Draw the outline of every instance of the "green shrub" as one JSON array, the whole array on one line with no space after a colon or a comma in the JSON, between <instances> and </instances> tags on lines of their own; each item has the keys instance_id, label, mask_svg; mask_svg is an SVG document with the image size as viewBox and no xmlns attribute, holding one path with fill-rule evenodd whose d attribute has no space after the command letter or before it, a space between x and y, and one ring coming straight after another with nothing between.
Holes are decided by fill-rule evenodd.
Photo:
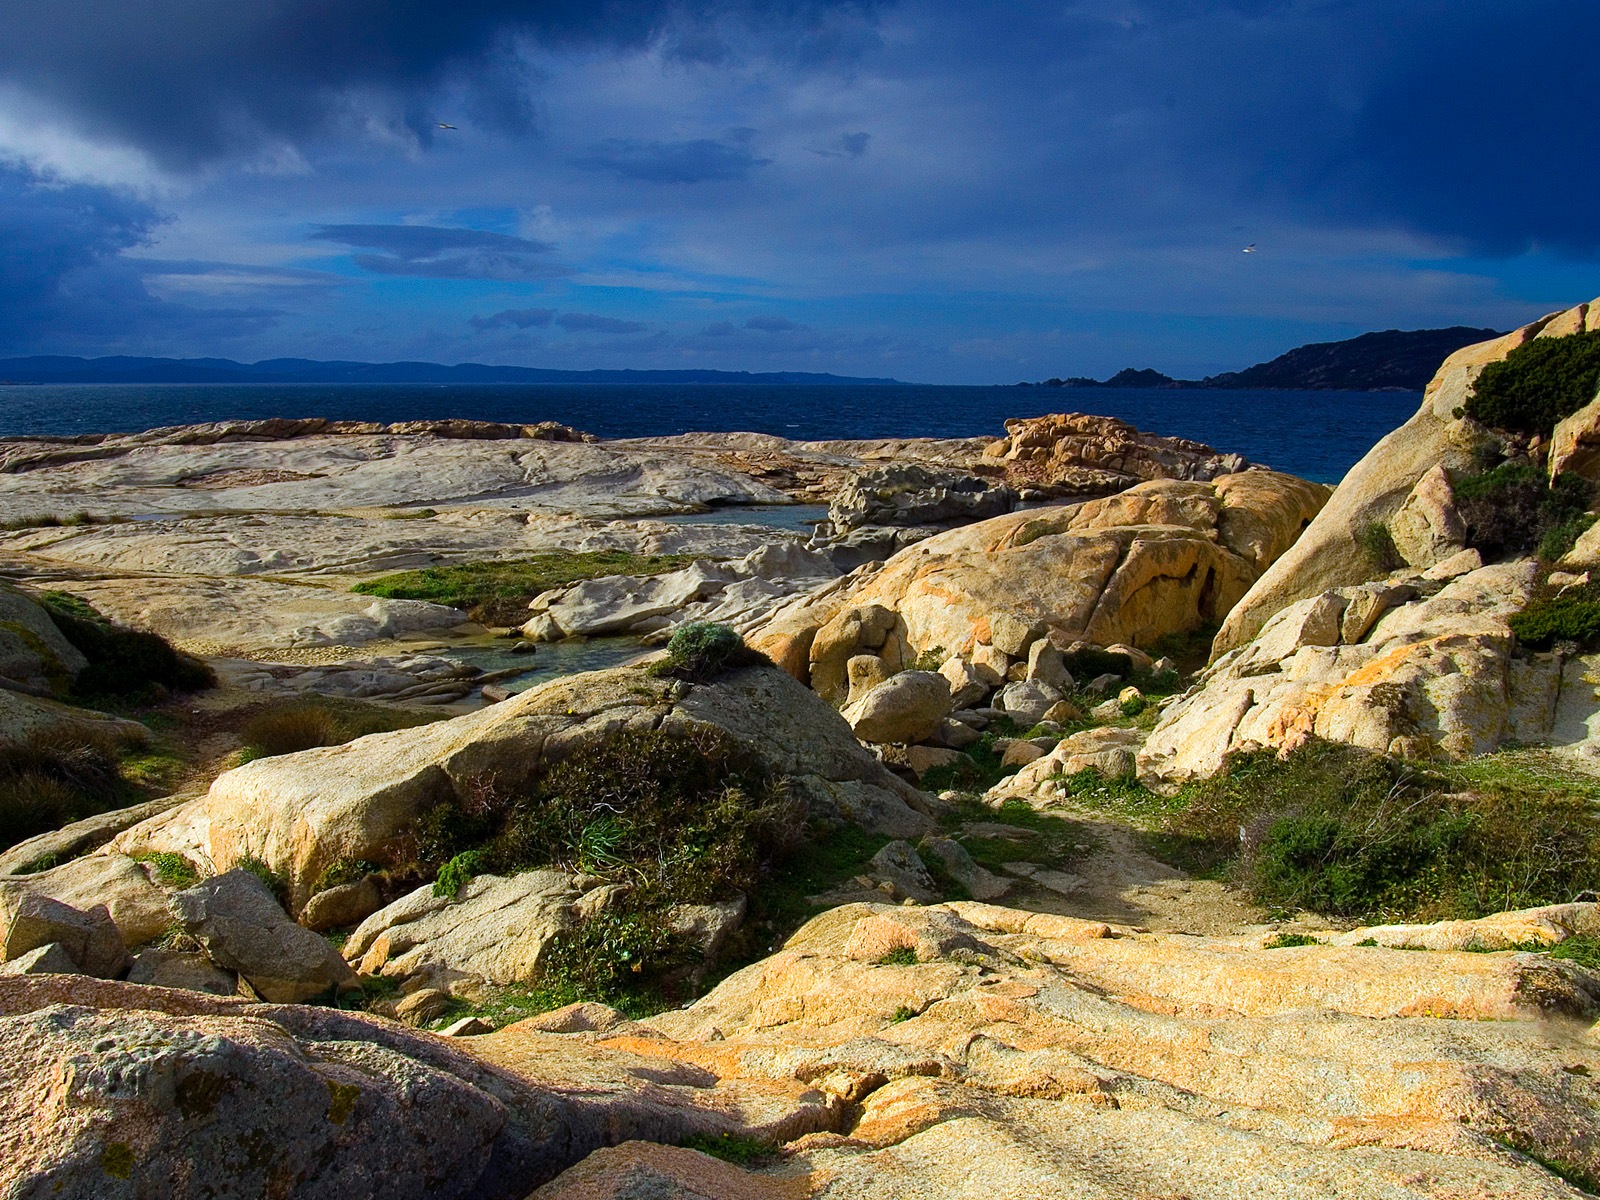
<instances>
[{"instance_id":1,"label":"green shrub","mask_svg":"<svg viewBox=\"0 0 1600 1200\"><path fill-rule=\"evenodd\" d=\"M438 897L455 898L466 884L484 868L488 857L482 850L468 850L453 856L440 869L432 887L432 894Z\"/></svg>"},{"instance_id":2,"label":"green shrub","mask_svg":"<svg viewBox=\"0 0 1600 1200\"><path fill-rule=\"evenodd\" d=\"M659 574L689 565L694 555L638 555L618 550L579 553L553 552L518 560L459 564L404 572L357 584L352 591L377 597L424 600L466 610L474 620L490 625L520 625L528 619L527 602L542 592L583 580L618 574L641 576Z\"/></svg>"},{"instance_id":3,"label":"green shrub","mask_svg":"<svg viewBox=\"0 0 1600 1200\"><path fill-rule=\"evenodd\" d=\"M949 655L943 646L933 646L920 652L911 665L910 669L929 672L938 672Z\"/></svg>"},{"instance_id":4,"label":"green shrub","mask_svg":"<svg viewBox=\"0 0 1600 1200\"><path fill-rule=\"evenodd\" d=\"M1404 558L1400 554L1387 523L1380 521L1373 521L1363 526L1358 536L1359 544L1372 569L1385 574L1406 565Z\"/></svg>"},{"instance_id":5,"label":"green shrub","mask_svg":"<svg viewBox=\"0 0 1600 1200\"><path fill-rule=\"evenodd\" d=\"M1123 716L1129 718L1136 717L1145 711L1148 703L1141 694L1119 702L1119 709Z\"/></svg>"},{"instance_id":6,"label":"green shrub","mask_svg":"<svg viewBox=\"0 0 1600 1200\"><path fill-rule=\"evenodd\" d=\"M1557 642L1572 642L1582 646L1592 646L1600 641L1600 582L1593 582L1561 595L1532 600L1523 611L1510 617L1508 624L1522 644L1534 649L1547 649Z\"/></svg>"},{"instance_id":7,"label":"green shrub","mask_svg":"<svg viewBox=\"0 0 1600 1200\"><path fill-rule=\"evenodd\" d=\"M728 625L710 622L689 622L679 627L668 641L666 658L652 665L651 672L659 676L669 676L696 682L706 682L726 670L740 667L771 663L766 657L747 647L742 637Z\"/></svg>"},{"instance_id":8,"label":"green shrub","mask_svg":"<svg viewBox=\"0 0 1600 1200\"><path fill-rule=\"evenodd\" d=\"M1543 471L1529 464L1507 462L1483 472L1459 477L1452 482L1457 508L1465 525L1468 544L1480 550L1486 558L1531 552L1549 537L1552 549L1569 533L1574 542L1592 499L1592 485L1580 477L1565 473L1548 482ZM1569 542L1559 553L1571 547Z\"/></svg>"},{"instance_id":9,"label":"green shrub","mask_svg":"<svg viewBox=\"0 0 1600 1200\"><path fill-rule=\"evenodd\" d=\"M321 874L314 890L319 892L357 882L383 869L380 864L367 860L355 860L340 858L331 863Z\"/></svg>"},{"instance_id":10,"label":"green shrub","mask_svg":"<svg viewBox=\"0 0 1600 1200\"><path fill-rule=\"evenodd\" d=\"M1186 788L1187 806L1174 823L1180 834L1238 853L1237 875L1258 903L1281 908L1303 908L1346 917L1470 918L1508 909L1560 902L1600 884L1600 815L1587 792L1523 776L1500 778L1485 775L1461 791L1450 778L1356 748L1313 741L1282 760L1268 752L1236 756L1221 775Z\"/></svg>"},{"instance_id":11,"label":"green shrub","mask_svg":"<svg viewBox=\"0 0 1600 1200\"><path fill-rule=\"evenodd\" d=\"M154 633L129 629L111 622L82 599L62 592L46 592L39 598L49 617L65 637L89 660L72 685L74 694L81 698L147 703L167 691L192 692L215 687L215 674L202 661L174 649L167 641Z\"/></svg>"},{"instance_id":12,"label":"green shrub","mask_svg":"<svg viewBox=\"0 0 1600 1200\"><path fill-rule=\"evenodd\" d=\"M115 744L108 739L88 734L57 731L37 731L18 740L0 740L0 849L85 818L120 806L132 799L132 791L121 776Z\"/></svg>"},{"instance_id":13,"label":"green shrub","mask_svg":"<svg viewBox=\"0 0 1600 1200\"><path fill-rule=\"evenodd\" d=\"M1474 381L1465 406L1466 414L1492 428L1519 433L1548 435L1559 421L1595 399L1600 386L1600 333L1588 332L1553 338L1537 338L1511 351L1504 361L1488 364Z\"/></svg>"},{"instance_id":14,"label":"green shrub","mask_svg":"<svg viewBox=\"0 0 1600 1200\"><path fill-rule=\"evenodd\" d=\"M936 793L947 790L970 792L984 792L1018 768L1003 766L1002 756L995 746L999 737L1016 735L1015 727L1007 721L992 723L976 743L962 751L962 758L952 763L931 768L920 777L919 785L923 790Z\"/></svg>"},{"instance_id":15,"label":"green shrub","mask_svg":"<svg viewBox=\"0 0 1600 1200\"><path fill-rule=\"evenodd\" d=\"M1549 563L1558 561L1571 551L1581 536L1595 524L1596 516L1586 513L1552 526L1543 533L1537 547L1537 555L1540 560Z\"/></svg>"},{"instance_id":16,"label":"green shrub","mask_svg":"<svg viewBox=\"0 0 1600 1200\"><path fill-rule=\"evenodd\" d=\"M877 965L898 966L917 966L918 960L915 950L908 947L900 947L886 953L877 960Z\"/></svg>"}]
</instances>

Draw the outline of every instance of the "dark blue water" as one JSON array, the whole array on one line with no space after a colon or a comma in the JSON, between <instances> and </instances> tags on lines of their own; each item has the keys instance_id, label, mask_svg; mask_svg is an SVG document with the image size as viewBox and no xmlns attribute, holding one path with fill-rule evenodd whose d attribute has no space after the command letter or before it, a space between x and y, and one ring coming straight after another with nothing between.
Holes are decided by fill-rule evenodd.
<instances>
[{"instance_id":1,"label":"dark blue water","mask_svg":"<svg viewBox=\"0 0 1600 1200\"><path fill-rule=\"evenodd\" d=\"M127 431L207 421L281 416L318 416L383 422L450 417L513 422L559 421L606 438L661 435L698 431L756 431L802 440L896 437L1001 436L1005 419L1065 411L1091 412L1125 419L1145 431L1190 438L1303 477L1333 483L1379 439L1416 411L1421 397L1413 393L1299 392L924 386L576 385L127 385L0 386L0 436Z\"/></svg>"}]
</instances>

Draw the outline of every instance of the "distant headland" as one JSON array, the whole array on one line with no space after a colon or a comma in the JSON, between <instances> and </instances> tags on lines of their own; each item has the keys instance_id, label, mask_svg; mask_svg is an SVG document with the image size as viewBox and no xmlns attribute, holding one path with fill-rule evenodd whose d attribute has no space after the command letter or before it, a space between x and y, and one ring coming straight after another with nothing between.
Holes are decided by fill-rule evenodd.
<instances>
[{"instance_id":1,"label":"distant headland","mask_svg":"<svg viewBox=\"0 0 1600 1200\"><path fill-rule=\"evenodd\" d=\"M1176 379L1151 369L1125 369L1105 380L1078 377L1050 380L1024 386L1123 388L1289 389L1295 390L1422 391L1442 360L1460 348L1499 336L1501 331L1463 327L1429 330L1372 332L1342 341L1308 344L1241 371L1224 373L1197 380Z\"/></svg>"},{"instance_id":2,"label":"distant headland","mask_svg":"<svg viewBox=\"0 0 1600 1200\"><path fill-rule=\"evenodd\" d=\"M467 384L703 384L852 386L897 384L895 379L850 377L824 373L790 372L757 373L713 370L559 370L467 363L451 365L423 362L374 363L280 358L247 364L220 358L181 359L119 356L88 359L63 355L0 359L0 380L11 383L266 384L408 384L412 383Z\"/></svg>"}]
</instances>

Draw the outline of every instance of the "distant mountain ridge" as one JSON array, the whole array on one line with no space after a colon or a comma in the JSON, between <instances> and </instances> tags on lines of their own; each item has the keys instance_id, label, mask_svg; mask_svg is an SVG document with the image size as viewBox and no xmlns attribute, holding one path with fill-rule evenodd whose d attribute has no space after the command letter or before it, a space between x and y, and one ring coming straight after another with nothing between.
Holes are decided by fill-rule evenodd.
<instances>
[{"instance_id":1,"label":"distant mountain ridge","mask_svg":"<svg viewBox=\"0 0 1600 1200\"><path fill-rule=\"evenodd\" d=\"M1084 378L1052 379L1039 386L1055 387L1340 390L1374 391L1385 390L1422 391L1446 357L1462 347L1500 336L1501 330L1452 327L1443 329L1410 331L1391 330L1364 334L1343 341L1308 344L1241 371L1223 373L1200 380L1178 380L1152 369L1125 369L1105 380Z\"/></svg>"},{"instance_id":2,"label":"distant mountain ridge","mask_svg":"<svg viewBox=\"0 0 1600 1200\"><path fill-rule=\"evenodd\" d=\"M361 383L629 383L827 385L891 385L900 382L894 379L846 377L823 373L791 372L758 373L711 370L560 370L466 363L450 365L422 362L371 363L280 358L248 364L217 358L181 359L116 356L92 359L62 356L36 356L0 360L0 381L19 383Z\"/></svg>"}]
</instances>

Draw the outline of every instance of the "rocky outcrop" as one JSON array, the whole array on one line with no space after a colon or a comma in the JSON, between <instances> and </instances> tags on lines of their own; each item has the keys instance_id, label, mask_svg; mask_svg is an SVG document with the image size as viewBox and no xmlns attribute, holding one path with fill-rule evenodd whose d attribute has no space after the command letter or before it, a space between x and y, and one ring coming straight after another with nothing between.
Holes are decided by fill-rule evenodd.
<instances>
[{"instance_id":1,"label":"rocky outcrop","mask_svg":"<svg viewBox=\"0 0 1600 1200\"><path fill-rule=\"evenodd\" d=\"M263 759L222 774L204 797L124 832L110 845L112 851L169 850L224 871L246 857L261 859L287 879L291 909L298 915L329 868L340 861L391 862L401 839L425 810L466 793L490 775L512 789L529 779L542 764L581 753L622 730L716 726L749 750L776 777L781 777L819 820L852 820L869 829L892 834L924 833L931 827L926 797L892 776L857 743L837 713L782 672L766 667L739 669L703 685L655 679L634 666L558 679L477 713L394 733L371 735L340 746Z\"/></svg>"},{"instance_id":2,"label":"rocky outcrop","mask_svg":"<svg viewBox=\"0 0 1600 1200\"><path fill-rule=\"evenodd\" d=\"M1471 469L1474 449L1486 439L1486 431L1458 413L1466 403L1472 382L1485 365L1502 360L1514 349L1532 339L1600 328L1600 304L1584 305L1539 320L1502 337L1464 348L1449 356L1427 387L1421 409L1402 426L1384 438L1346 474L1333 496L1295 545L1272 565L1229 614L1213 646L1217 657L1250 641L1282 608L1332 589L1370 581L1378 573L1369 551L1373 526L1388 525L1408 504L1428 524L1427 509L1437 509L1437 480L1443 472ZM1578 453L1580 421L1561 436L1563 457ZM1427 536L1430 543L1449 530L1442 527ZM1409 516L1402 518L1402 530L1416 524ZM1397 546L1404 540L1401 529L1394 529ZM1412 496L1421 485L1424 494L1413 501ZM1422 484L1434 472L1435 484Z\"/></svg>"},{"instance_id":3,"label":"rocky outcrop","mask_svg":"<svg viewBox=\"0 0 1600 1200\"><path fill-rule=\"evenodd\" d=\"M1239 455L1221 453L1199 442L1144 433L1115 418L1081 413L1067 413L1006 421L1007 436L985 448L985 458L1002 465L1009 482L1051 495L1084 498L1111 494L1141 482L1160 479L1209 480L1244 470L1249 464Z\"/></svg>"},{"instance_id":4,"label":"rocky outcrop","mask_svg":"<svg viewBox=\"0 0 1600 1200\"><path fill-rule=\"evenodd\" d=\"M26 593L0 583L0 677L6 684L42 695L65 691L87 662L83 655L68 641L38 602Z\"/></svg>"},{"instance_id":5,"label":"rocky outcrop","mask_svg":"<svg viewBox=\"0 0 1600 1200\"><path fill-rule=\"evenodd\" d=\"M748 636L752 644L835 699L845 683L845 665L856 653L875 652L895 670L922 650L958 654L998 684L1037 641L1145 644L1219 620L1312 519L1328 492L1320 486L1267 471L1250 471L1201 482L1158 480L1108 498L1081 504L1022 511L946 532L906 549L878 568L869 568L782 608Z\"/></svg>"},{"instance_id":6,"label":"rocky outcrop","mask_svg":"<svg viewBox=\"0 0 1600 1200\"><path fill-rule=\"evenodd\" d=\"M600 636L622 634L665 636L676 626L693 621L714 621L741 629L749 626L778 603L841 574L828 556L793 542L777 542L757 548L741 558L725 562L696 562L684 569L652 576L608 576L545 592L529 603L532 616L522 630L529 641L556 641L573 636Z\"/></svg>"},{"instance_id":7,"label":"rocky outcrop","mask_svg":"<svg viewBox=\"0 0 1600 1200\"><path fill-rule=\"evenodd\" d=\"M1287 751L1313 736L1411 757L1463 757L1492 750L1508 739L1530 744L1553 739L1564 668L1556 654L1520 655L1506 619L1524 606L1539 576L1534 562L1514 562L1469 570L1447 582L1423 577L1332 589L1290 605L1269 620L1254 640L1218 658L1185 696L1167 708L1139 754L1139 773L1159 786L1214 773L1231 751L1264 747Z\"/></svg>"},{"instance_id":8,"label":"rocky outcrop","mask_svg":"<svg viewBox=\"0 0 1600 1200\"><path fill-rule=\"evenodd\" d=\"M972 474L908 463L885 465L853 477L830 502L828 518L832 532L847 533L867 526L950 527L1011 512L1019 499L1015 490L1003 483Z\"/></svg>"}]
</instances>

